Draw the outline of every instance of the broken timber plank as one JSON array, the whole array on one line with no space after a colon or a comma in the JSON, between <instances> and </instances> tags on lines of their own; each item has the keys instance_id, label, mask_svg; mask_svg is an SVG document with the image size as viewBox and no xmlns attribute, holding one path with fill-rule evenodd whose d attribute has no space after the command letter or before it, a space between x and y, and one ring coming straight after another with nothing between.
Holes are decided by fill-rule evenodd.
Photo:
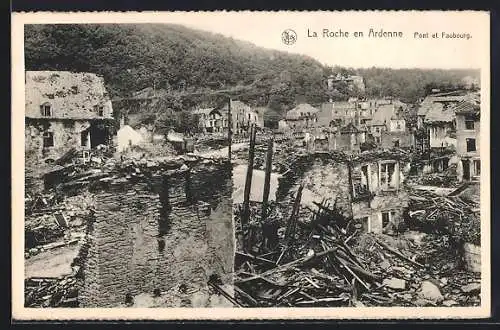
<instances>
[{"instance_id":1,"label":"broken timber plank","mask_svg":"<svg viewBox=\"0 0 500 330\"><path fill-rule=\"evenodd\" d=\"M244 195L242 221L242 225L248 224L249 220L250 213L249 204L251 189L253 170L254 159L255 149L255 143L256 129L252 124L250 134L250 144L249 149L247 169L246 178L244 189Z\"/></svg>"},{"instance_id":2,"label":"broken timber plank","mask_svg":"<svg viewBox=\"0 0 500 330\"><path fill-rule=\"evenodd\" d=\"M253 306L258 306L259 304L260 303L249 294L244 291L236 286L234 286L234 290L243 297Z\"/></svg>"},{"instance_id":3,"label":"broken timber plank","mask_svg":"<svg viewBox=\"0 0 500 330\"><path fill-rule=\"evenodd\" d=\"M398 251L390 247L386 244L382 242L375 238L375 242L376 242L381 246L387 250L391 252L402 259L415 265L423 268L425 266L417 262L410 259L402 254Z\"/></svg>"},{"instance_id":4,"label":"broken timber plank","mask_svg":"<svg viewBox=\"0 0 500 330\"><path fill-rule=\"evenodd\" d=\"M244 280L235 281L235 283L242 283L247 282L266 276L270 275L274 273L290 269L291 267L302 264L316 258L322 257L330 253L334 252L337 248L333 248L313 255L311 256L306 256L293 261L283 265L279 266L267 271L249 278L243 279Z\"/></svg>"},{"instance_id":5,"label":"broken timber plank","mask_svg":"<svg viewBox=\"0 0 500 330\"><path fill-rule=\"evenodd\" d=\"M236 254L249 259L254 260L260 261L273 265L275 265L275 262L272 261L261 257L256 256L246 253L238 251L236 251Z\"/></svg>"},{"instance_id":6,"label":"broken timber plank","mask_svg":"<svg viewBox=\"0 0 500 330\"><path fill-rule=\"evenodd\" d=\"M342 259L335 255L334 255L337 260L342 264L347 271L353 275L353 277L357 279L359 283L360 283L368 290L370 290L370 287L362 280L359 277Z\"/></svg>"},{"instance_id":7,"label":"broken timber plank","mask_svg":"<svg viewBox=\"0 0 500 330\"><path fill-rule=\"evenodd\" d=\"M267 217L267 212L268 202L270 190L270 181L272 168L273 148L273 139L271 138L268 142L265 169L265 175L263 193L262 212L261 210L262 218L261 216L262 221L265 221Z\"/></svg>"},{"instance_id":8,"label":"broken timber plank","mask_svg":"<svg viewBox=\"0 0 500 330\"><path fill-rule=\"evenodd\" d=\"M224 290L221 287L214 283L210 282L208 282L208 285L212 286L217 292L221 294L227 299L231 302L238 307L245 307L243 306Z\"/></svg>"}]
</instances>

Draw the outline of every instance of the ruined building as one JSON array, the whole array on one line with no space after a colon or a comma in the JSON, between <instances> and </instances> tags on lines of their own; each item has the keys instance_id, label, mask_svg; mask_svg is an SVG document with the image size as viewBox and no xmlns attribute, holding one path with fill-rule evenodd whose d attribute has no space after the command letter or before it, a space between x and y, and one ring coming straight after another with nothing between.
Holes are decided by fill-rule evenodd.
<instances>
[{"instance_id":1,"label":"ruined building","mask_svg":"<svg viewBox=\"0 0 500 330\"><path fill-rule=\"evenodd\" d=\"M378 233L397 230L403 219L404 210L408 207L409 197L403 184L405 177L409 171L409 161L404 153L375 151L354 155L337 152L311 154L302 156L289 165L291 170L280 178L277 196L277 200L286 200L294 194L300 184L304 184L302 203L312 208L314 207L314 202L319 203L324 199L343 216L361 225L363 231Z\"/></svg>"},{"instance_id":2,"label":"ruined building","mask_svg":"<svg viewBox=\"0 0 500 330\"><path fill-rule=\"evenodd\" d=\"M409 162L407 161L397 153L387 153L378 155L374 154L357 157L351 161L349 177L351 182L352 214L353 218L361 222L365 231L370 232L380 232L397 229L398 226L403 219L403 211L408 207L409 197L403 186L404 178L409 169Z\"/></svg>"},{"instance_id":3,"label":"ruined building","mask_svg":"<svg viewBox=\"0 0 500 330\"><path fill-rule=\"evenodd\" d=\"M349 90L354 90L356 89L362 92L365 90L365 86L364 79L362 76L354 75L344 75L340 73L335 74L337 75L330 75L327 80L327 85L328 89L334 89L336 83L340 82L344 82L346 83Z\"/></svg>"},{"instance_id":4,"label":"ruined building","mask_svg":"<svg viewBox=\"0 0 500 330\"><path fill-rule=\"evenodd\" d=\"M456 146L456 140L452 137L456 127L454 111L452 109L459 103L473 96L469 95L462 91L455 91L446 93L432 94L426 97L420 104L417 113L417 129L415 132L415 143L418 149L425 150L432 148L441 148L450 145Z\"/></svg>"},{"instance_id":5,"label":"ruined building","mask_svg":"<svg viewBox=\"0 0 500 330\"><path fill-rule=\"evenodd\" d=\"M92 212L88 222L85 244L80 252L81 268L78 276L81 280L78 295L79 307L123 307L129 295L136 307L201 307L228 306L228 300L208 290L207 283L212 276L218 277L227 291L231 292L232 282L234 249L231 210L231 169L227 162L191 159L185 162L178 159L162 162L146 161L120 169L112 169L113 176L92 184L90 189L95 199ZM182 164L190 170L182 169Z\"/></svg>"},{"instance_id":6,"label":"ruined building","mask_svg":"<svg viewBox=\"0 0 500 330\"><path fill-rule=\"evenodd\" d=\"M298 105L294 108L288 111L285 118L287 126L293 129L300 129L305 128L312 127L316 126L317 120L317 114L319 110L306 103L303 103Z\"/></svg>"},{"instance_id":7,"label":"ruined building","mask_svg":"<svg viewBox=\"0 0 500 330\"><path fill-rule=\"evenodd\" d=\"M481 164L479 151L480 131L480 106L470 102L464 101L456 106L454 110L456 115L457 133L457 154L461 160L458 164L458 178L460 181L479 180Z\"/></svg>"},{"instance_id":8,"label":"ruined building","mask_svg":"<svg viewBox=\"0 0 500 330\"><path fill-rule=\"evenodd\" d=\"M111 135L112 105L105 88L103 78L91 73L78 73L59 71L27 71L25 79L25 148L27 165L49 162L58 158L72 148L88 150L101 144L108 144Z\"/></svg>"}]
</instances>

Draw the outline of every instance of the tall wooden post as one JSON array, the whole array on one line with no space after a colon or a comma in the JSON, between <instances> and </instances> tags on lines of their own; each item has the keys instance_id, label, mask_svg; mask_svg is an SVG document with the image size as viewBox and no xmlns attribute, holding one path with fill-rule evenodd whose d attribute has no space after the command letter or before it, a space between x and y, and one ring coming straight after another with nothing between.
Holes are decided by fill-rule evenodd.
<instances>
[{"instance_id":1,"label":"tall wooden post","mask_svg":"<svg viewBox=\"0 0 500 330\"><path fill-rule=\"evenodd\" d=\"M243 211L242 224L247 224L249 220L249 214L250 216L249 208L249 204L251 189L253 170L254 159L255 139L256 131L253 125L251 127L249 152L248 163L244 192Z\"/></svg>"},{"instance_id":2,"label":"tall wooden post","mask_svg":"<svg viewBox=\"0 0 500 330\"><path fill-rule=\"evenodd\" d=\"M300 208L300 204L302 195L303 187L304 189L304 184L302 183L299 187L296 194L295 200L293 206L292 213L289 219L286 229L285 234L285 238L287 242L291 239L293 239L293 237L295 233L296 224L296 220L298 216Z\"/></svg>"},{"instance_id":3,"label":"tall wooden post","mask_svg":"<svg viewBox=\"0 0 500 330\"><path fill-rule=\"evenodd\" d=\"M267 216L267 212L268 202L270 190L270 181L272 169L273 147L273 138L272 138L268 140L268 142L265 169L265 176L263 194L263 199L261 215L262 221L266 221L265 220Z\"/></svg>"},{"instance_id":4,"label":"tall wooden post","mask_svg":"<svg viewBox=\"0 0 500 330\"><path fill-rule=\"evenodd\" d=\"M232 123L231 104L231 99L229 96L228 103L228 156L229 162L231 162L232 152Z\"/></svg>"}]
</instances>

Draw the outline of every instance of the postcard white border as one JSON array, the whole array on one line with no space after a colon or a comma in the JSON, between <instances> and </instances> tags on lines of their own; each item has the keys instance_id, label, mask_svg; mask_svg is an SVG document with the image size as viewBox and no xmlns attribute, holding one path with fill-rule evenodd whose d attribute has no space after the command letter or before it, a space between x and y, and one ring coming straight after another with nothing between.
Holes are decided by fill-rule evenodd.
<instances>
[{"instance_id":1,"label":"postcard white border","mask_svg":"<svg viewBox=\"0 0 500 330\"><path fill-rule=\"evenodd\" d=\"M170 14L181 15L187 13L171 12L123 12L117 13L107 12L61 13L45 12L12 14L12 143L12 233L12 318L16 320L203 320L312 319L448 319L485 318L490 316L491 310L490 213L490 79L489 12L466 11L454 12L442 12L443 15L463 15L467 24L479 24L484 32L481 49L470 49L471 55L481 57L481 139L480 143L481 157L481 249L482 261L481 292L481 307L377 307L355 308L45 308L24 308L24 146L24 24L74 23L167 23ZM384 17L389 20L392 15L418 15L422 13L418 11L402 12L386 12L372 11L370 12L329 12L333 15L358 15L362 13ZM314 12L269 12L268 15L308 15ZM239 12L237 14L253 15L257 12ZM214 12L199 12L206 15Z\"/></svg>"}]
</instances>

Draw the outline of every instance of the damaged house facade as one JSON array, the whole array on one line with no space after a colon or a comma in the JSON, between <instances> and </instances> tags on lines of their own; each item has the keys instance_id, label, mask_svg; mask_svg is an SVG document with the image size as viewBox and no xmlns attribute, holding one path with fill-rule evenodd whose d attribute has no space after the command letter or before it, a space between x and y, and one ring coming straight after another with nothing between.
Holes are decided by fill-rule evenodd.
<instances>
[{"instance_id":1,"label":"damaged house facade","mask_svg":"<svg viewBox=\"0 0 500 330\"><path fill-rule=\"evenodd\" d=\"M199 125L201 129L204 133L221 133L227 131L228 125L227 113L225 113L221 110L214 108L205 108L203 109L198 109L194 111L194 115L195 114L199 116Z\"/></svg>"},{"instance_id":2,"label":"damaged house facade","mask_svg":"<svg viewBox=\"0 0 500 330\"><path fill-rule=\"evenodd\" d=\"M302 103L287 112L285 120L288 127L297 129L302 128L314 127L317 122L317 114L319 110L308 104Z\"/></svg>"},{"instance_id":3,"label":"damaged house facade","mask_svg":"<svg viewBox=\"0 0 500 330\"><path fill-rule=\"evenodd\" d=\"M60 157L71 148L87 151L101 144L109 144L111 139L111 124L113 109L105 87L103 78L91 73L78 73L58 71L26 71L25 104L25 151L27 164L38 164L42 162L49 162Z\"/></svg>"},{"instance_id":4,"label":"damaged house facade","mask_svg":"<svg viewBox=\"0 0 500 330\"><path fill-rule=\"evenodd\" d=\"M419 149L424 150L431 148L441 148L451 144L455 146L456 142L450 133L454 131L456 127L454 111L451 110L459 103L468 99L471 95L467 95L460 91L446 93L434 94L428 96L421 102L417 111L417 129L414 134L415 138L415 144Z\"/></svg>"},{"instance_id":5,"label":"damaged house facade","mask_svg":"<svg viewBox=\"0 0 500 330\"><path fill-rule=\"evenodd\" d=\"M457 133L457 154L460 159L457 171L459 181L479 180L480 176L481 165L479 149L480 143L480 106L471 102L465 101L456 106L454 110L456 115Z\"/></svg>"},{"instance_id":6,"label":"damaged house facade","mask_svg":"<svg viewBox=\"0 0 500 330\"><path fill-rule=\"evenodd\" d=\"M456 146L456 140L454 136L456 124L455 119L455 114L453 110L442 105L442 103L435 103L431 109L426 114L424 122L428 130L429 142L429 146L431 149L438 148L444 148L452 146Z\"/></svg>"},{"instance_id":7,"label":"damaged house facade","mask_svg":"<svg viewBox=\"0 0 500 330\"><path fill-rule=\"evenodd\" d=\"M234 134L239 134L247 132L252 125L255 125L261 127L264 125L260 122L259 115L256 110L252 109L250 106L243 102L238 100L231 100L232 129ZM226 113L227 111L227 104L225 104L223 108Z\"/></svg>"},{"instance_id":8,"label":"damaged house facade","mask_svg":"<svg viewBox=\"0 0 500 330\"><path fill-rule=\"evenodd\" d=\"M406 121L404 118L402 113L404 104L400 102L395 103L391 100L386 101L392 103L384 103L377 106L377 109L374 113L372 120L367 122L373 141L379 146L383 148L402 147L409 147L414 144L412 134L407 131L406 125Z\"/></svg>"},{"instance_id":9,"label":"damaged house facade","mask_svg":"<svg viewBox=\"0 0 500 330\"><path fill-rule=\"evenodd\" d=\"M409 163L396 155L388 154L382 157L382 155L372 158L368 155L362 157L358 157L351 162L349 171L351 184L352 216L359 223L361 223L364 231L378 233L395 230L403 218L403 211L408 207L409 197L403 186L404 177L404 173L409 170Z\"/></svg>"},{"instance_id":10,"label":"damaged house facade","mask_svg":"<svg viewBox=\"0 0 500 330\"><path fill-rule=\"evenodd\" d=\"M315 203L319 203L326 198L345 219L353 219L362 232L384 233L396 231L403 220L403 215L409 204L409 195L404 185L404 181L410 169L410 163L403 153L396 151L391 152L387 151L374 150L358 154L351 154L340 151L333 151L329 153L321 153L300 157L290 164L291 171L280 177L277 197L279 201L288 198L296 192L300 184L304 185L302 196L302 202L310 208L315 207ZM287 190L291 184L291 195Z\"/></svg>"}]
</instances>

